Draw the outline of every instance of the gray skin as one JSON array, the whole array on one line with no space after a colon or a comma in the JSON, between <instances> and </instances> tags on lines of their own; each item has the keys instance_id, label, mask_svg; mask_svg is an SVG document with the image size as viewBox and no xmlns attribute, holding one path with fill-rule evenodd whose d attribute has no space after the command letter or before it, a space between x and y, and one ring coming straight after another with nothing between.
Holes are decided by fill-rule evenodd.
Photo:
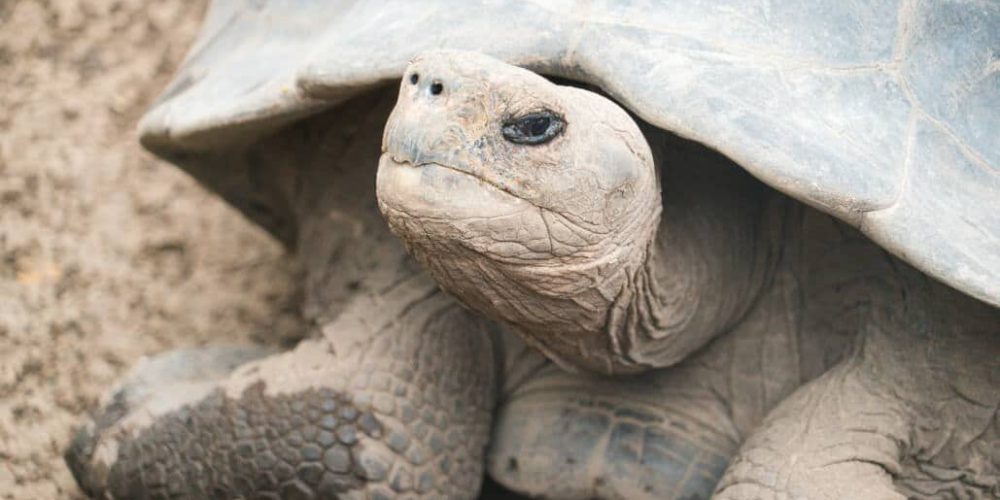
<instances>
[{"instance_id":1,"label":"gray skin","mask_svg":"<svg viewBox=\"0 0 1000 500\"><path fill-rule=\"evenodd\" d=\"M676 374L655 417L683 429L698 422L742 443L713 496L724 499L803 498L979 498L1000 496L1000 311L926 277L835 220L754 185L713 155L687 155L659 133L644 134L624 110L595 92L557 85L531 72L479 54L442 51L419 56L405 72L398 103L387 123L377 182L378 204L393 230L439 285L472 309L515 326L525 339L563 367L613 374L647 372ZM489 469L502 484L518 485L523 477L504 468L503 455L509 451L540 457L529 464L535 474L524 489L537 493L569 466L540 450L551 443L507 435L495 442ZM550 421L525 418L502 431L537 438L553 430ZM560 451L617 444L615 431L607 440L565 442ZM527 117L548 113L549 121L532 129ZM618 463L596 460L582 468L614 468ZM645 442L631 435L639 457Z\"/></svg>"},{"instance_id":2,"label":"gray skin","mask_svg":"<svg viewBox=\"0 0 1000 500\"><path fill-rule=\"evenodd\" d=\"M699 363L622 378L566 373L498 324L486 320L441 291L390 232L377 207L375 185L383 128L396 98L396 89L384 89L292 126L264 140L224 151L213 158L220 171L241 171L263 199L285 209L305 273L303 312L312 327L306 339L288 353L235 345L179 350L143 361L106 398L92 420L80 430L66 454L68 464L85 492L99 498L221 497L350 498L475 498L486 467L511 490L555 498L707 498L745 433L763 415L758 409L728 425L714 417L727 411L720 400L705 395L734 389L724 381L734 379L754 394L763 378L759 362L733 363L736 344L722 344ZM743 339L743 345L764 345L764 336ZM733 169L744 184L749 178Z\"/></svg>"}]
</instances>

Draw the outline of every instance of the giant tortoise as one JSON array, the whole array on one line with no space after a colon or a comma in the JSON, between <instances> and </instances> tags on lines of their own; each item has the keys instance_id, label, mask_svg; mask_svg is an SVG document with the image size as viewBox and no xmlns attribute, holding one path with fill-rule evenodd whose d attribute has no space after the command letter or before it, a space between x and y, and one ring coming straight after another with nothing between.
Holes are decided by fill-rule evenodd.
<instances>
[{"instance_id":1,"label":"giant tortoise","mask_svg":"<svg viewBox=\"0 0 1000 500\"><path fill-rule=\"evenodd\" d=\"M485 468L496 481L525 495L552 498L972 498L1000 496L1000 140L1000 4L985 1L765 2L344 2L215 0L184 67L141 123L142 143L208 185L298 253L306 271L304 313L314 328L292 351L275 354L251 347L218 347L169 353L140 364L77 436L66 457L83 489L94 495L122 498L475 497Z\"/></svg>"}]
</instances>

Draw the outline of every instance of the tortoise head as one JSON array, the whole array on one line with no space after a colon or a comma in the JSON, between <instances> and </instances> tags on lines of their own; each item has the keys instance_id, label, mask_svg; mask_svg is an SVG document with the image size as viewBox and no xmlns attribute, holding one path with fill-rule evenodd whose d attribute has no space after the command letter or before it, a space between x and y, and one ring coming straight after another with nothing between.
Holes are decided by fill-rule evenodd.
<instances>
[{"instance_id":1,"label":"tortoise head","mask_svg":"<svg viewBox=\"0 0 1000 500\"><path fill-rule=\"evenodd\" d=\"M390 226L442 286L472 308L530 331L549 333L529 338L551 357L575 365L608 370L608 338L599 332L620 284L618 276L632 272L642 261L658 225L660 195L651 151L637 125L623 109L598 94L553 83L536 74L478 54L450 51L427 53L412 62L403 77L397 103L385 129L377 183L378 203Z\"/></svg>"}]
</instances>

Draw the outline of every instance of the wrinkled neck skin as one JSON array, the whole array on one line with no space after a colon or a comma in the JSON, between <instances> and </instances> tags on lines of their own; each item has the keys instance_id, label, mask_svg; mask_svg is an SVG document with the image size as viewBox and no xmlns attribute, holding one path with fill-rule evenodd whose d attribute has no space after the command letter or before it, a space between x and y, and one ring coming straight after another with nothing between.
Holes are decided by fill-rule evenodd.
<instances>
[{"instance_id":1,"label":"wrinkled neck skin","mask_svg":"<svg viewBox=\"0 0 1000 500\"><path fill-rule=\"evenodd\" d=\"M542 219L552 247L579 245L556 253L558 257L538 260L509 253L505 240L517 235L482 229L490 221L447 221L455 236L441 239L437 221L409 217L383 205L393 230L402 236L410 252L422 263L441 286L472 308L516 327L527 341L563 367L611 374L636 372L673 365L731 327L745 314L767 282L777 254L779 224L764 223L764 219L779 214L770 194L745 173L714 156L708 158L692 144L650 127L645 132L658 163L662 192L654 185L647 186L650 195L613 234L588 234L586 226L567 216L539 208L523 217L522 230L531 231L534 216ZM453 244L469 235L493 237L498 252L482 251L493 246Z\"/></svg>"},{"instance_id":2,"label":"wrinkled neck skin","mask_svg":"<svg viewBox=\"0 0 1000 500\"><path fill-rule=\"evenodd\" d=\"M625 363L648 367L661 367L675 364L716 336L727 331L745 315L768 284L779 259L786 203L717 154L657 130L646 129L646 133L661 173L662 211L657 233L643 254L636 256L636 268L621 277L621 292L610 305L606 330L610 337L619 339Z\"/></svg>"}]
</instances>

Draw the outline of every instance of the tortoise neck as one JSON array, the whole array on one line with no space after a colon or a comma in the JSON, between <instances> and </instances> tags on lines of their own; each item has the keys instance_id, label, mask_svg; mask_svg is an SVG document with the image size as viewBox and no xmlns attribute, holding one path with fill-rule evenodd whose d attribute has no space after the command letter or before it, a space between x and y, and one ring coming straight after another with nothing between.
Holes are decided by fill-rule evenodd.
<instances>
[{"instance_id":1,"label":"tortoise neck","mask_svg":"<svg viewBox=\"0 0 1000 500\"><path fill-rule=\"evenodd\" d=\"M720 228L712 234L699 237L691 229L668 219L661 223L659 233L648 245L645 258L630 280L627 291L613 305L608 324L608 335L617 337L622 348L622 356L630 363L650 367L664 367L676 364L719 335L731 329L747 312L769 280L774 268L775 254L762 239L736 231L724 231Z\"/></svg>"},{"instance_id":2,"label":"tortoise neck","mask_svg":"<svg viewBox=\"0 0 1000 500\"><path fill-rule=\"evenodd\" d=\"M739 322L766 286L780 258L788 200L774 194L722 156L697 144L672 137L653 137L650 142L661 166L662 201L660 219L656 232L649 240L639 261L622 285L622 291L609 309L606 335L615 340L624 363L650 367L661 367L675 364Z\"/></svg>"}]
</instances>

